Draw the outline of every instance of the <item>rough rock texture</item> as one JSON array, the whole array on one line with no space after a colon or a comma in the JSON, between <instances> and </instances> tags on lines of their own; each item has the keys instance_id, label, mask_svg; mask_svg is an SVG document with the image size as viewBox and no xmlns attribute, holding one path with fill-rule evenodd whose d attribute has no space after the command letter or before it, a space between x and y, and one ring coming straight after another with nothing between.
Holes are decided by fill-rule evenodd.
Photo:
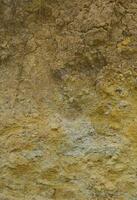
<instances>
[{"instance_id":1,"label":"rough rock texture","mask_svg":"<svg viewBox=\"0 0 137 200\"><path fill-rule=\"evenodd\" d=\"M0 0L0 200L137 200L137 0L132 0L10 0Z\"/></svg>"}]
</instances>

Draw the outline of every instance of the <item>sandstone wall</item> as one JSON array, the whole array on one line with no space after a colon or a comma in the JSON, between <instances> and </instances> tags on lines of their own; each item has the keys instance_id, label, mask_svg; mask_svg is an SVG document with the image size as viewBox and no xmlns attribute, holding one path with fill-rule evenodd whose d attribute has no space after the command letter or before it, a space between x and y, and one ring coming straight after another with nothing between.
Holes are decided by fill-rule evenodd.
<instances>
[{"instance_id":1,"label":"sandstone wall","mask_svg":"<svg viewBox=\"0 0 137 200\"><path fill-rule=\"evenodd\" d=\"M137 4L136 0L0 0L0 200L137 200Z\"/></svg>"}]
</instances>

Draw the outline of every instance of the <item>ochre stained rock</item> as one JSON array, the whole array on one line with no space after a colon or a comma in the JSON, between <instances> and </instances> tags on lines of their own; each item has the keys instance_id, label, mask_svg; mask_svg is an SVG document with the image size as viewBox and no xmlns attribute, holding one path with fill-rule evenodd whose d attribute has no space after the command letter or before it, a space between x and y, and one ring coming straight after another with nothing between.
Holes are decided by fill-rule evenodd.
<instances>
[{"instance_id":1,"label":"ochre stained rock","mask_svg":"<svg viewBox=\"0 0 137 200\"><path fill-rule=\"evenodd\" d=\"M0 0L0 200L137 200L137 55L137 4L135 0L63 0Z\"/></svg>"}]
</instances>

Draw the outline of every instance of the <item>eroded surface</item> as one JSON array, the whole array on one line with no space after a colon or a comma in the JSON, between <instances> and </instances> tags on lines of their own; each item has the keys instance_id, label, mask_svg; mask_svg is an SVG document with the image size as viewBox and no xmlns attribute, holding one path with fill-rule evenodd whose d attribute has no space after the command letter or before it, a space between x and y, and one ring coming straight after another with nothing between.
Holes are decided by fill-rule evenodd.
<instances>
[{"instance_id":1,"label":"eroded surface","mask_svg":"<svg viewBox=\"0 0 137 200\"><path fill-rule=\"evenodd\" d=\"M137 81L137 60L136 56L137 38L137 4L135 0L91 0L44 0L0 0L0 7L0 160L0 200L137 200L137 194Z\"/></svg>"}]
</instances>

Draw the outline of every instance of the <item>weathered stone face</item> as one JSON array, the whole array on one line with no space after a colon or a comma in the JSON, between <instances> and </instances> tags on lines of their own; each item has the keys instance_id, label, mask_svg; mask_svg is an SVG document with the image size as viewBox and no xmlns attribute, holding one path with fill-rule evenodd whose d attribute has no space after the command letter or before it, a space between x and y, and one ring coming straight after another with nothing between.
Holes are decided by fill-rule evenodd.
<instances>
[{"instance_id":1,"label":"weathered stone face","mask_svg":"<svg viewBox=\"0 0 137 200\"><path fill-rule=\"evenodd\" d=\"M0 0L0 7L0 160L0 200L137 200L137 194L137 81L137 36L137 4L135 0L121 0L115 1L103 0Z\"/></svg>"}]
</instances>

